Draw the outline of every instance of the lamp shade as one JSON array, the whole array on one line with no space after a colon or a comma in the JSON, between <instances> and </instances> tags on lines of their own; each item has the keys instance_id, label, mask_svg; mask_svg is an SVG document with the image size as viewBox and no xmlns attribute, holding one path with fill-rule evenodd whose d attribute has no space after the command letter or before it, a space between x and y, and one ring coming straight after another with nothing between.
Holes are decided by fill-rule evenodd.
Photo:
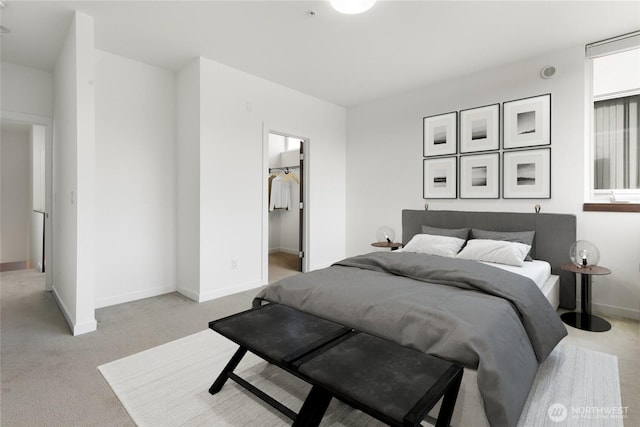
<instances>
[{"instance_id":1,"label":"lamp shade","mask_svg":"<svg viewBox=\"0 0 640 427\"><path fill-rule=\"evenodd\" d=\"M390 227L386 226L382 226L380 227L379 227L376 233L376 237L378 242L385 242L390 243L394 242L395 237L395 233L393 229Z\"/></svg>"},{"instance_id":2,"label":"lamp shade","mask_svg":"<svg viewBox=\"0 0 640 427\"><path fill-rule=\"evenodd\" d=\"M369 9L373 6L376 0L330 0L332 7L339 12L345 14L358 14L364 12Z\"/></svg>"},{"instance_id":3,"label":"lamp shade","mask_svg":"<svg viewBox=\"0 0 640 427\"><path fill-rule=\"evenodd\" d=\"M599 258L600 254L596 246L592 243L588 241L584 240L578 240L571 246L570 251L570 257L572 262L578 266L594 266L599 262Z\"/></svg>"}]
</instances>

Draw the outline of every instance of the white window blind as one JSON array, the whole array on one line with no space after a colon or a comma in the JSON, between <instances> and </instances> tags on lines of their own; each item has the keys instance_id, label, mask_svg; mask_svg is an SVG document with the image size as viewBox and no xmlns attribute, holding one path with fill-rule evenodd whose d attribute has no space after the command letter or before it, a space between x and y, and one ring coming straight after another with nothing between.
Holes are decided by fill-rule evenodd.
<instances>
[{"instance_id":1,"label":"white window blind","mask_svg":"<svg viewBox=\"0 0 640 427\"><path fill-rule=\"evenodd\" d=\"M592 175L591 188L592 195L599 198L604 195L623 194L633 197L640 191L640 30L632 33L586 45L586 58L590 62L592 81L591 93L592 101L592 122L591 171Z\"/></svg>"},{"instance_id":2,"label":"white window blind","mask_svg":"<svg viewBox=\"0 0 640 427\"><path fill-rule=\"evenodd\" d=\"M595 132L594 185L595 190L616 189L640 189L640 137L639 133L640 113L639 105L640 95L631 96L595 102L594 107Z\"/></svg>"}]
</instances>

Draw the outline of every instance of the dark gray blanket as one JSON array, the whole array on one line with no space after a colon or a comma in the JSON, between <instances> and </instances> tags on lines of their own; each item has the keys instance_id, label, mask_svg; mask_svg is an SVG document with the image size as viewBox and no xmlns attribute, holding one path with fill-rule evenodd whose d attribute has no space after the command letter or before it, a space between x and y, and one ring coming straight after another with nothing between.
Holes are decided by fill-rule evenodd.
<instances>
[{"instance_id":1,"label":"dark gray blanket","mask_svg":"<svg viewBox=\"0 0 640 427\"><path fill-rule=\"evenodd\" d=\"M516 426L540 362L546 359L555 346L567 333L563 323L533 281L522 276L476 262L411 253L376 252L346 259L328 268L294 276L269 285L256 298L255 303L266 300L283 304L362 330L445 359L457 361L478 371L478 386L483 399L487 418L492 426Z\"/></svg>"}]
</instances>

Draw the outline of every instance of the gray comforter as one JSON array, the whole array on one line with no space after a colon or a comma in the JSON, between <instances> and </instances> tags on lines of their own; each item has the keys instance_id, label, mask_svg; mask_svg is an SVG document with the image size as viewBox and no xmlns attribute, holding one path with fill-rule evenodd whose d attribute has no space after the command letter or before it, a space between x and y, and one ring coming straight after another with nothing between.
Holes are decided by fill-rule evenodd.
<instances>
[{"instance_id":1,"label":"gray comforter","mask_svg":"<svg viewBox=\"0 0 640 427\"><path fill-rule=\"evenodd\" d=\"M269 285L256 298L254 305L266 300L287 305L449 360L457 361L477 371L478 386L483 399L487 418L492 426L516 426L539 365L567 333L557 314L533 281L522 276L476 262L411 253L376 252L346 259L328 268L294 276Z\"/></svg>"}]
</instances>

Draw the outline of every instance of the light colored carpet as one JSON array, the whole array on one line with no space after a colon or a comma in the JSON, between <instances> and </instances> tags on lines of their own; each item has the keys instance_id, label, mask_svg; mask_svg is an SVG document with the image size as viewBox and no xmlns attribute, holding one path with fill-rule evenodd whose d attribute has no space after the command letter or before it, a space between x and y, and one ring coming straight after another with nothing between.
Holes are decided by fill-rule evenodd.
<instances>
[{"instance_id":1,"label":"light colored carpet","mask_svg":"<svg viewBox=\"0 0 640 427\"><path fill-rule=\"evenodd\" d=\"M238 346L210 330L206 330L101 366L98 368L138 426L280 426L290 424L289 420L229 380L218 395L210 396L208 389ZM612 413L621 411L617 357L562 343L541 367L520 422L520 426L623 426L622 417ZM274 366L268 364L251 354L247 354L236 371L241 376L265 391L297 412L310 388L306 383ZM366 415L333 399L322 426L367 426L380 424Z\"/></svg>"}]
</instances>

